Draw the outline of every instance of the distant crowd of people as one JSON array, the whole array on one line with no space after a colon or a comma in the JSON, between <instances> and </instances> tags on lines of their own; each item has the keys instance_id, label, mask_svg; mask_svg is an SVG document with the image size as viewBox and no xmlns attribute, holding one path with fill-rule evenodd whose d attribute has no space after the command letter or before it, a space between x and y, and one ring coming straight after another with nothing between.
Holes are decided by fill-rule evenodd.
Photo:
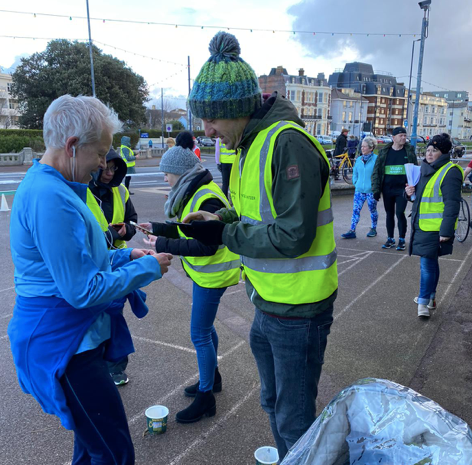
<instances>
[{"instance_id":1,"label":"distant crowd of people","mask_svg":"<svg viewBox=\"0 0 472 465\"><path fill-rule=\"evenodd\" d=\"M111 148L112 137L121 127L116 114L96 98L63 96L53 102L44 116L45 155L29 169L16 194L11 216L11 249L15 269L16 305L7 331L21 388L37 400L45 412L59 416L63 426L74 431L75 444L72 464L135 464L135 454L122 401L117 386L127 383L126 366L134 348L123 310L126 300L137 317L142 318L149 312L142 288L163 276L177 254L193 286L190 334L197 353L199 380L182 391L193 403L176 414L176 422L191 423L216 414L216 394L223 389L222 377L218 365L218 335L213 324L225 289L238 283L242 274L255 314L250 333L250 346L258 368L261 387L261 405L268 416L280 461L316 419L316 397L338 290L338 276L328 159L317 139L303 129L304 125L292 103L277 92L262 95L254 69L241 58L238 40L227 32L218 32L210 43L210 57L196 77L188 101L192 114L203 120L207 137L216 137L215 158L223 177L222 189L214 182L211 173L203 167L192 134L182 131L162 157L159 167L171 189L163 209L168 222L140 222L128 192L136 158L125 136L118 151ZM451 252L463 174L461 168L448 160L449 136L437 135L430 141L418 184L407 185L404 163L418 164L403 128L393 130L393 141L375 154L376 139L364 137L354 172L354 206L350 230L342 237L354 239L362 207L367 202L372 220L368 237L377 236L377 203L382 196L387 217L387 248L395 247L394 231L396 215L399 235L397 250L406 250L406 203L414 199L410 253L421 256L421 283L417 301L419 316L427 316L434 307L439 272L438 257ZM137 229L146 233L148 248L126 248ZM358 142L342 132L335 150L356 150Z\"/></svg>"}]
</instances>

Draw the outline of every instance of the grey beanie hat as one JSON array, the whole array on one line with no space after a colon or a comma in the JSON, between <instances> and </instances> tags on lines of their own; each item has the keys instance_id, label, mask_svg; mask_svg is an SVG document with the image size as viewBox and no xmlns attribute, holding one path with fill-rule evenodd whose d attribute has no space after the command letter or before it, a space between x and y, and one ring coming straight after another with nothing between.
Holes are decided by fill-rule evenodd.
<instances>
[{"instance_id":1,"label":"grey beanie hat","mask_svg":"<svg viewBox=\"0 0 472 465\"><path fill-rule=\"evenodd\" d=\"M201 162L191 149L185 149L179 146L174 146L166 151L162 157L160 162L159 169L161 172L180 175L193 168L197 164Z\"/></svg>"}]
</instances>

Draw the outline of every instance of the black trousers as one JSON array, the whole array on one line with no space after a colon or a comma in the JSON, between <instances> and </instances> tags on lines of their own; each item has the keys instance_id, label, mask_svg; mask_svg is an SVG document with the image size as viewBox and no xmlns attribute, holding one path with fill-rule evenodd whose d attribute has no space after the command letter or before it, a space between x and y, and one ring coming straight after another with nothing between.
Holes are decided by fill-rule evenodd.
<instances>
[{"instance_id":1,"label":"black trousers","mask_svg":"<svg viewBox=\"0 0 472 465\"><path fill-rule=\"evenodd\" d=\"M129 192L129 187L131 179L131 176L126 176L125 179L125 183L124 181L125 186L128 190Z\"/></svg>"},{"instance_id":2,"label":"black trousers","mask_svg":"<svg viewBox=\"0 0 472 465\"><path fill-rule=\"evenodd\" d=\"M225 196L228 197L228 193L230 177L232 167L232 163L223 163L221 164L222 172L222 190Z\"/></svg>"},{"instance_id":3,"label":"black trousers","mask_svg":"<svg viewBox=\"0 0 472 465\"><path fill-rule=\"evenodd\" d=\"M110 375L107 364L103 357L103 344L98 348L73 356L60 382L65 394L67 403L75 423L74 436L74 451L72 465L133 465L135 461L135 454L121 397Z\"/></svg>"},{"instance_id":4,"label":"black trousers","mask_svg":"<svg viewBox=\"0 0 472 465\"><path fill-rule=\"evenodd\" d=\"M386 213L386 225L388 237L392 238L394 237L395 221L395 216L397 217L399 236L399 238L404 239L406 235L407 227L407 220L404 212L408 202L403 193L395 192L390 192L385 189L382 193L385 211Z\"/></svg>"}]
</instances>

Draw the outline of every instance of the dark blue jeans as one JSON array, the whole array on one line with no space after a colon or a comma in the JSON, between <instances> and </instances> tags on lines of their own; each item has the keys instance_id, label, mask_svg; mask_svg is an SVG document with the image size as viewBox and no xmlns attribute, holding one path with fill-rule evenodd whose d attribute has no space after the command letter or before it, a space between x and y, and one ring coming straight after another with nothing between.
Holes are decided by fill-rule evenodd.
<instances>
[{"instance_id":1,"label":"dark blue jeans","mask_svg":"<svg viewBox=\"0 0 472 465\"><path fill-rule=\"evenodd\" d=\"M293 444L304 434L316 418L316 408L317 386L320 378L328 336L333 319L333 305L328 310L313 318L307 319L287 320L269 316L256 308L255 315L250 334L250 345L256 361L261 381L261 406L268 414L281 461Z\"/></svg>"},{"instance_id":2,"label":"dark blue jeans","mask_svg":"<svg viewBox=\"0 0 472 465\"><path fill-rule=\"evenodd\" d=\"M200 287L194 281L193 286L193 296L191 320L190 333L197 355L200 379L199 390L204 392L209 391L213 388L215 369L217 365L218 336L214 325L213 325L221 298L227 288L212 289Z\"/></svg>"},{"instance_id":3,"label":"dark blue jeans","mask_svg":"<svg viewBox=\"0 0 472 465\"><path fill-rule=\"evenodd\" d=\"M133 465L135 461L134 449L129 431L128 424L121 397L110 375L107 364L103 357L103 344L96 349L87 351L72 357L60 382L65 394L67 403L75 423L74 436L74 451L72 465Z\"/></svg>"},{"instance_id":4,"label":"dark blue jeans","mask_svg":"<svg viewBox=\"0 0 472 465\"><path fill-rule=\"evenodd\" d=\"M436 291L439 280L439 276L440 274L438 258L433 259L424 257L420 257L420 289L418 299L419 304L427 305L431 299L435 300Z\"/></svg>"}]
</instances>

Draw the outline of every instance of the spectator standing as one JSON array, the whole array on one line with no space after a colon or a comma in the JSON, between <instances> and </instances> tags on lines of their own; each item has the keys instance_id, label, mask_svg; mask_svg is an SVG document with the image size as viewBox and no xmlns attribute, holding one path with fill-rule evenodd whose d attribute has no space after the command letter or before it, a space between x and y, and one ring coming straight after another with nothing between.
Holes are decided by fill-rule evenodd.
<instances>
[{"instance_id":1,"label":"spectator standing","mask_svg":"<svg viewBox=\"0 0 472 465\"><path fill-rule=\"evenodd\" d=\"M240 47L236 37L220 31L210 42L210 56L197 77L189 97L189 105L193 114L204 122L207 137L219 137L229 150L237 150L230 183L231 198L235 208L218 210L215 214L200 211L186 216L184 221L193 223L181 228L184 233L210 245L225 245L234 253L241 255L248 295L256 308L250 335L251 348L257 364L261 381L261 405L268 414L281 461L290 447L307 431L315 418L317 389L332 320L333 304L337 294L337 265L329 182L329 161L317 139L303 129L304 124L291 102L275 92L263 103L256 73L240 56ZM229 82L239 82L240 86L230 86Z\"/></svg>"},{"instance_id":2,"label":"spectator standing","mask_svg":"<svg viewBox=\"0 0 472 465\"><path fill-rule=\"evenodd\" d=\"M394 238L395 220L395 214L397 218L399 236L399 240L396 248L397 252L406 250L405 238L407 229L407 221L404 213L407 205L407 201L404 195L404 188L407 182L404 164L409 163L418 164L416 154L413 146L406 142L406 130L402 127L398 127L393 130L393 142L386 144L379 152L372 175L372 188L374 199L378 202L382 194L386 216L386 225L388 237L382 248L387 249L394 247L396 243Z\"/></svg>"},{"instance_id":3,"label":"spectator standing","mask_svg":"<svg viewBox=\"0 0 472 465\"><path fill-rule=\"evenodd\" d=\"M357 160L354 166L353 173L353 183L355 187L353 211L350 230L346 233L340 236L346 239L351 239L356 238L356 228L360 218L360 213L365 202L367 202L371 218L371 228L366 237L375 237L377 234L376 228L378 219L377 202L374 198L372 192L371 177L377 156L373 153L377 144L377 140L372 137L365 137L361 145L361 150L362 154Z\"/></svg>"},{"instance_id":4,"label":"spectator standing","mask_svg":"<svg viewBox=\"0 0 472 465\"><path fill-rule=\"evenodd\" d=\"M133 152L131 148L131 139L127 136L123 136L121 140L120 154L121 158L125 161L127 168L127 174L125 180L125 186L128 190L130 195L134 195L134 193L130 192L130 187L129 189L131 178L131 174L135 174L136 170L135 169L135 162L137 157Z\"/></svg>"},{"instance_id":5,"label":"spectator standing","mask_svg":"<svg viewBox=\"0 0 472 465\"><path fill-rule=\"evenodd\" d=\"M354 135L351 135L347 143L347 147L348 155L350 158L355 158L356 152L359 142Z\"/></svg>"},{"instance_id":6,"label":"spectator standing","mask_svg":"<svg viewBox=\"0 0 472 465\"><path fill-rule=\"evenodd\" d=\"M416 194L412 209L411 224L412 228L408 254L420 256L420 267L421 273L419 295L414 299L418 306L418 317L430 317L430 310L436 309L436 292L440 273L438 256L452 254L454 237L454 232L456 228L460 207L463 172L460 166L451 162L449 152L452 146L449 135L444 133L431 138L427 147L426 156L421 165L421 176L416 186L406 186L406 194L408 198Z\"/></svg>"},{"instance_id":7,"label":"spectator standing","mask_svg":"<svg viewBox=\"0 0 472 465\"><path fill-rule=\"evenodd\" d=\"M335 150L333 155L335 156L343 154L346 150L347 144L347 138L348 130L346 129L342 129L341 133L336 140Z\"/></svg>"},{"instance_id":8,"label":"spectator standing","mask_svg":"<svg viewBox=\"0 0 472 465\"><path fill-rule=\"evenodd\" d=\"M217 138L215 146L215 159L217 167L222 174L222 190L225 196L228 198L228 190L232 166L236 157L236 151L227 149L225 145L222 143L220 138Z\"/></svg>"},{"instance_id":9,"label":"spectator standing","mask_svg":"<svg viewBox=\"0 0 472 465\"><path fill-rule=\"evenodd\" d=\"M138 249L121 249L108 251L103 233L86 203L90 174L100 168L104 169L113 134L121 128L116 114L96 98L64 95L52 102L44 116L44 141L47 149L40 161L35 160L18 189L11 214L11 249L15 270L16 303L8 329L8 334L14 361L21 388L36 399L45 412L59 417L63 426L74 431L74 451L72 465L97 463L127 465L134 464L134 450L121 397L109 374L105 360L119 360L134 350L130 333L122 314L124 303L128 299L135 314L141 318L149 311L144 303L145 294L138 290L160 278L170 264L171 256Z\"/></svg>"},{"instance_id":10,"label":"spectator standing","mask_svg":"<svg viewBox=\"0 0 472 465\"><path fill-rule=\"evenodd\" d=\"M196 145L195 140L191 132L187 131L182 131L177 135L176 140L176 146L179 146L185 149L188 149L192 150L199 160L201 160L200 149ZM198 149L197 151L195 150Z\"/></svg>"}]
</instances>

